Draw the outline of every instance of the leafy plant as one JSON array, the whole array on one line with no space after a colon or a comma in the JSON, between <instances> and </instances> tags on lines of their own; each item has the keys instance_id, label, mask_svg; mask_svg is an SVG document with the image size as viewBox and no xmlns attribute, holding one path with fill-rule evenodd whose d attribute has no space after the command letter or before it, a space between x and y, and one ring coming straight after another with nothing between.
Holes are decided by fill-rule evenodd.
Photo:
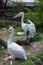
<instances>
[{"instance_id":1,"label":"leafy plant","mask_svg":"<svg viewBox=\"0 0 43 65\"><path fill-rule=\"evenodd\" d=\"M43 64L43 52L39 54L36 56L38 59L39 57L42 62Z\"/></svg>"},{"instance_id":2,"label":"leafy plant","mask_svg":"<svg viewBox=\"0 0 43 65\"><path fill-rule=\"evenodd\" d=\"M8 26L7 25L7 20L0 20L0 28Z\"/></svg>"},{"instance_id":3,"label":"leafy plant","mask_svg":"<svg viewBox=\"0 0 43 65\"><path fill-rule=\"evenodd\" d=\"M42 39L43 38L39 35L37 35L31 40L34 41L38 41Z\"/></svg>"},{"instance_id":4,"label":"leafy plant","mask_svg":"<svg viewBox=\"0 0 43 65\"><path fill-rule=\"evenodd\" d=\"M42 63L40 59L41 58L33 57L30 59L37 65L42 65Z\"/></svg>"},{"instance_id":5,"label":"leafy plant","mask_svg":"<svg viewBox=\"0 0 43 65\"><path fill-rule=\"evenodd\" d=\"M35 65L35 63L30 60L27 61L22 63L21 65Z\"/></svg>"}]
</instances>

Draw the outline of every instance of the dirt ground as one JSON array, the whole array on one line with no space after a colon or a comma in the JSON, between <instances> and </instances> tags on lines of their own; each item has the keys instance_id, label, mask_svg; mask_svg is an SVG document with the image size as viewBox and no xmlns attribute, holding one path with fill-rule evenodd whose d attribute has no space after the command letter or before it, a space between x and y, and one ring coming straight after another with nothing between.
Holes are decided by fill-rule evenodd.
<instances>
[{"instance_id":1,"label":"dirt ground","mask_svg":"<svg viewBox=\"0 0 43 65\"><path fill-rule=\"evenodd\" d=\"M42 51L40 50L43 50L43 40L42 40L38 42L33 42L30 47L26 50L28 56L34 56L38 54L38 53Z\"/></svg>"}]
</instances>

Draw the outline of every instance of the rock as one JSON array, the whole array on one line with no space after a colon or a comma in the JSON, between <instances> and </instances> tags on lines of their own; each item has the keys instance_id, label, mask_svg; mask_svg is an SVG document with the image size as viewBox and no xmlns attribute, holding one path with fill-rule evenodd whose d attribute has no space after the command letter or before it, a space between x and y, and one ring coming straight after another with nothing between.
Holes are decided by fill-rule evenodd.
<instances>
[{"instance_id":1,"label":"rock","mask_svg":"<svg viewBox=\"0 0 43 65\"><path fill-rule=\"evenodd\" d=\"M27 38L24 40L16 40L15 42L20 45L30 45L31 41L32 43L32 38ZM6 49L7 47L7 41L5 41L0 38L0 45L5 47Z\"/></svg>"},{"instance_id":2,"label":"rock","mask_svg":"<svg viewBox=\"0 0 43 65\"><path fill-rule=\"evenodd\" d=\"M7 42L6 42L0 38L0 45L5 47L6 49L7 47Z\"/></svg>"},{"instance_id":3,"label":"rock","mask_svg":"<svg viewBox=\"0 0 43 65\"><path fill-rule=\"evenodd\" d=\"M24 40L16 40L15 42L20 45L30 45L31 41L32 43L32 38L30 37L31 38L27 38Z\"/></svg>"}]
</instances>

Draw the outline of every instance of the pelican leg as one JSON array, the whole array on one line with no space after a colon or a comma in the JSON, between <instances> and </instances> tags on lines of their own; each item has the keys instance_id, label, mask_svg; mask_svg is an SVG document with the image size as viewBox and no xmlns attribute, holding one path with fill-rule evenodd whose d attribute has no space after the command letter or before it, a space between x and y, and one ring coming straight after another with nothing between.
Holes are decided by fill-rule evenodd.
<instances>
[{"instance_id":1,"label":"pelican leg","mask_svg":"<svg viewBox=\"0 0 43 65\"><path fill-rule=\"evenodd\" d=\"M12 56L8 56L8 57L4 59L5 61L9 60L13 60L14 58Z\"/></svg>"},{"instance_id":2,"label":"pelican leg","mask_svg":"<svg viewBox=\"0 0 43 65\"><path fill-rule=\"evenodd\" d=\"M29 31L27 31L27 37L26 37L28 40L29 36Z\"/></svg>"}]
</instances>

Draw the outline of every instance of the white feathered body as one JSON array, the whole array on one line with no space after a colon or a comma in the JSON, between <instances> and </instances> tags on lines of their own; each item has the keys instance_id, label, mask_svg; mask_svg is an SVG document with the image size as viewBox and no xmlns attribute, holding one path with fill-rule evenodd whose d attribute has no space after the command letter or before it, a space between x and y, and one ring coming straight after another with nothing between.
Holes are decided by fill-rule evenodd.
<instances>
[{"instance_id":1,"label":"white feathered body","mask_svg":"<svg viewBox=\"0 0 43 65\"><path fill-rule=\"evenodd\" d=\"M28 31L33 37L35 35L36 29L34 24L28 24L24 23L20 26L22 26L22 28L25 32L26 34L27 32Z\"/></svg>"},{"instance_id":2,"label":"white feathered body","mask_svg":"<svg viewBox=\"0 0 43 65\"><path fill-rule=\"evenodd\" d=\"M27 60L26 54L23 48L17 44L13 42L12 43L8 45L8 51L13 57L14 58L18 58L22 59Z\"/></svg>"}]
</instances>

